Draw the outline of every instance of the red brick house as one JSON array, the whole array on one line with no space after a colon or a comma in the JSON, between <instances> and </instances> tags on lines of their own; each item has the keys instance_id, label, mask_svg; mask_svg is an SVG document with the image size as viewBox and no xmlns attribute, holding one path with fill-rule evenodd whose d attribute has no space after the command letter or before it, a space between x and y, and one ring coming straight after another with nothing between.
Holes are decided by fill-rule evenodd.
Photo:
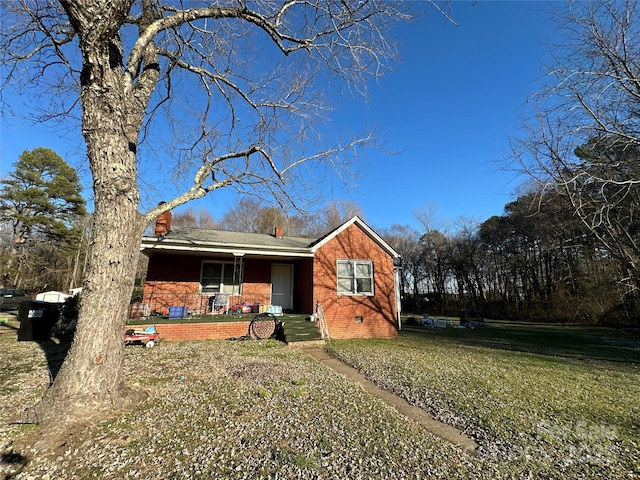
<instances>
[{"instance_id":1,"label":"red brick house","mask_svg":"<svg viewBox=\"0 0 640 480\"><path fill-rule=\"evenodd\" d=\"M357 216L319 239L285 236L282 228L276 228L273 235L255 234L191 228L173 228L163 235L143 238L141 250L150 259L144 288L145 302L153 310L166 311L170 305L177 305L199 314L221 311L213 299L226 298L226 308L241 302L253 307L272 305L280 306L284 312L314 314L318 304L322 306L330 338L390 338L398 335L399 301L397 272L401 256Z\"/></svg>"}]
</instances>

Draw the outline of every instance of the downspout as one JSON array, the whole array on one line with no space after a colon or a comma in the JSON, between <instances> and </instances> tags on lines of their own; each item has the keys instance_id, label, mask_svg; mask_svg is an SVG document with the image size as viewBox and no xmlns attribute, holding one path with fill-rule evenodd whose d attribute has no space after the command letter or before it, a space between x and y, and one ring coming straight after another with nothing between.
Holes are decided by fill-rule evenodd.
<instances>
[{"instance_id":1,"label":"downspout","mask_svg":"<svg viewBox=\"0 0 640 480\"><path fill-rule=\"evenodd\" d=\"M244 252L233 252L234 257L233 278L232 297L235 292L235 288L236 282L238 285L238 294L239 300L242 299L243 263ZM235 275L237 271L237 276Z\"/></svg>"},{"instance_id":2,"label":"downspout","mask_svg":"<svg viewBox=\"0 0 640 480\"><path fill-rule=\"evenodd\" d=\"M400 256L393 258L394 272L394 287L396 303L397 320L398 330L399 332L401 329L401 305L400 282L400 273L402 269L402 261Z\"/></svg>"}]
</instances>

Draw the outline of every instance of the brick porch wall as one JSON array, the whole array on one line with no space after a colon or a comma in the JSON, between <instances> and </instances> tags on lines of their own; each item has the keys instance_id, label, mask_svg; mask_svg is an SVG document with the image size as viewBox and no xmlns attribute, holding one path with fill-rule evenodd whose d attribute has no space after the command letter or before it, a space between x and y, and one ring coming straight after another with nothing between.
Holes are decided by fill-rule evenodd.
<instances>
[{"instance_id":1,"label":"brick porch wall","mask_svg":"<svg viewBox=\"0 0 640 480\"><path fill-rule=\"evenodd\" d=\"M271 283L249 283L245 282L243 284L241 300L250 305L257 303L265 305L271 304Z\"/></svg>"},{"instance_id":2,"label":"brick porch wall","mask_svg":"<svg viewBox=\"0 0 640 480\"><path fill-rule=\"evenodd\" d=\"M250 321L240 321L236 322L200 323L178 323L153 325L163 341L182 341L205 340L225 340L234 337L239 337L247 335ZM148 325L137 325L135 326L127 326L125 331L134 328L137 330L144 330Z\"/></svg>"}]
</instances>

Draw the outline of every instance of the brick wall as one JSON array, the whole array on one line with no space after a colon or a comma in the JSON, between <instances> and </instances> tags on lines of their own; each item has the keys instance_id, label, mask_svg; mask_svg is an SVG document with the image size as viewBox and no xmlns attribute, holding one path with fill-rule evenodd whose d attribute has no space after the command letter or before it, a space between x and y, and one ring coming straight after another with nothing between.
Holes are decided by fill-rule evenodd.
<instances>
[{"instance_id":1,"label":"brick wall","mask_svg":"<svg viewBox=\"0 0 640 480\"><path fill-rule=\"evenodd\" d=\"M259 304L267 305L271 304L271 283L243 283L242 296L241 298L248 304L261 303Z\"/></svg>"},{"instance_id":2,"label":"brick wall","mask_svg":"<svg viewBox=\"0 0 640 480\"><path fill-rule=\"evenodd\" d=\"M202 258L197 256L170 254L154 254L150 259L147 274L147 280L151 281L168 282L199 282L202 262Z\"/></svg>"},{"instance_id":3,"label":"brick wall","mask_svg":"<svg viewBox=\"0 0 640 480\"><path fill-rule=\"evenodd\" d=\"M201 315L210 312L209 303L212 295L200 294L200 282L147 281L144 286L144 295L141 303L149 305L151 311L167 315L171 306L181 307L186 306L190 313ZM255 303L270 304L270 284L251 284L243 283L243 295L230 295L228 302L229 307L243 301L250 306Z\"/></svg>"},{"instance_id":4,"label":"brick wall","mask_svg":"<svg viewBox=\"0 0 640 480\"><path fill-rule=\"evenodd\" d=\"M316 300L322 304L331 338L337 339L354 338L392 338L397 336L397 324L394 281L393 259L358 226L354 224L321 247L316 253L314 263L314 292ZM337 259L368 260L373 261L374 275L374 296L354 295L337 295Z\"/></svg>"},{"instance_id":5,"label":"brick wall","mask_svg":"<svg viewBox=\"0 0 640 480\"><path fill-rule=\"evenodd\" d=\"M178 323L153 325L160 336L161 340L173 341L212 340L225 340L234 337L239 337L247 335L250 321L240 321L236 322L200 323ZM149 325L142 325L133 327L137 330L143 330ZM131 329L131 326L127 326L126 330Z\"/></svg>"},{"instance_id":6,"label":"brick wall","mask_svg":"<svg viewBox=\"0 0 640 480\"><path fill-rule=\"evenodd\" d=\"M200 282L153 281L145 282L143 298L141 303L149 305L151 311L159 312L164 315L167 315L171 306L187 307L189 312L193 312L198 314L202 314L207 312L209 297L205 295L200 295Z\"/></svg>"}]
</instances>

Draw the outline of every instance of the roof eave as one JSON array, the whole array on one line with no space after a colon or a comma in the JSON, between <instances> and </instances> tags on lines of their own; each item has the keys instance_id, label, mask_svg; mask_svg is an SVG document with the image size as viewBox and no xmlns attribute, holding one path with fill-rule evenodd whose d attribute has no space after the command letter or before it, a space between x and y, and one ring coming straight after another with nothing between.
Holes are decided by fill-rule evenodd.
<instances>
[{"instance_id":1,"label":"roof eave","mask_svg":"<svg viewBox=\"0 0 640 480\"><path fill-rule=\"evenodd\" d=\"M174 252L178 251L192 253L223 254L234 255L238 256L245 255L267 256L280 257L284 256L289 257L313 257L314 253L308 248L301 248L283 247L277 248L254 245L226 244L214 245L216 244L200 244L196 245L190 242L178 242L180 241L167 242L166 239L154 239L151 241L143 239L141 246L142 253L161 252Z\"/></svg>"}]
</instances>

